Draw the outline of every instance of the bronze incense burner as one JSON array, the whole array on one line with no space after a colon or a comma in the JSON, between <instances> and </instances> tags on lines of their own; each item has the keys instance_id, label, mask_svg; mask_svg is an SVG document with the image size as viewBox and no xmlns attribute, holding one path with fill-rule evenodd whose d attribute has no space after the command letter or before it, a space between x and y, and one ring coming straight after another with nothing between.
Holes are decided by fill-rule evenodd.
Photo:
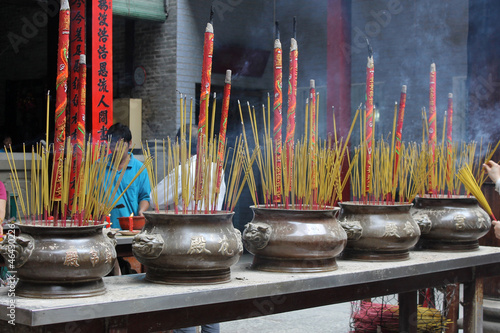
<instances>
[{"instance_id":1,"label":"bronze incense burner","mask_svg":"<svg viewBox=\"0 0 500 333\"><path fill-rule=\"evenodd\" d=\"M237 263L243 251L240 231L234 228L232 222L233 213L219 212L212 214L184 214L145 212L146 223L142 231L133 238L132 250L137 260L146 266L146 280L157 283L178 284L207 284L222 283L230 281L230 267Z\"/></svg>"},{"instance_id":2,"label":"bronze incense burner","mask_svg":"<svg viewBox=\"0 0 500 333\"><path fill-rule=\"evenodd\" d=\"M489 216L479 205L477 201L474 197L460 196L452 197L417 197L412 212L413 217L422 229L422 235L418 246L422 248L436 250L464 251L477 250L479 247L478 239L485 235L489 230L491 226L491 222Z\"/></svg>"},{"instance_id":3,"label":"bronze incense burner","mask_svg":"<svg viewBox=\"0 0 500 333\"><path fill-rule=\"evenodd\" d=\"M23 224L17 224L20 230L20 236L9 234L0 245L0 252L3 256L10 270L16 270L15 276L20 278L15 291L18 296L41 298L65 298L94 296L104 294L105 288L102 277L108 274L113 268L117 255L115 250L116 240L113 233L103 229L104 224L83 226L53 226L53 221L43 222L37 221L33 225ZM70 221L66 224L70 225Z\"/></svg>"},{"instance_id":4,"label":"bronze incense burner","mask_svg":"<svg viewBox=\"0 0 500 333\"><path fill-rule=\"evenodd\" d=\"M420 234L420 230L410 213L411 204L364 204L352 202L343 202L339 204L341 208L339 219L340 223L347 233L348 237L347 245L342 257L348 259L375 261L391 261L406 260L410 258L409 251L418 241Z\"/></svg>"},{"instance_id":5,"label":"bronze incense burner","mask_svg":"<svg viewBox=\"0 0 500 333\"><path fill-rule=\"evenodd\" d=\"M323 210L302 210L278 208L267 208L263 206L252 206L254 217L245 227L243 234L243 239L246 249L255 256L251 268L258 270L278 272L320 272L336 270L338 267L335 259L342 251L346 245L347 237L345 232L339 224L336 218L339 208L330 207Z\"/></svg>"}]
</instances>

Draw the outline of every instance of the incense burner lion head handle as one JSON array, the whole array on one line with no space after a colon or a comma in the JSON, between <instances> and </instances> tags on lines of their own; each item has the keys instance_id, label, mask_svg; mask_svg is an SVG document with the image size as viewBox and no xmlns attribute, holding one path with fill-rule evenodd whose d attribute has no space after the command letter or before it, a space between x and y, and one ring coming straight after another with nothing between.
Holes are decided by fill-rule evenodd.
<instances>
[{"instance_id":1,"label":"incense burner lion head handle","mask_svg":"<svg viewBox=\"0 0 500 333\"><path fill-rule=\"evenodd\" d=\"M164 244L164 240L160 234L156 234L140 233L134 237L132 245L133 254L142 257L152 259L159 257L163 250Z\"/></svg>"},{"instance_id":2,"label":"incense burner lion head handle","mask_svg":"<svg viewBox=\"0 0 500 333\"><path fill-rule=\"evenodd\" d=\"M113 231L109 229L103 228L103 234L107 237L114 247L117 245L117 240L115 236L116 236L116 231Z\"/></svg>"},{"instance_id":3,"label":"incense burner lion head handle","mask_svg":"<svg viewBox=\"0 0 500 333\"><path fill-rule=\"evenodd\" d=\"M363 231L363 227L362 227L360 222L358 221L349 221L345 220L339 222L342 227L346 233L347 235L347 239L352 241L356 241L360 239L362 237Z\"/></svg>"},{"instance_id":4,"label":"incense burner lion head handle","mask_svg":"<svg viewBox=\"0 0 500 333\"><path fill-rule=\"evenodd\" d=\"M5 259L9 268L19 268L23 266L28 260L34 249L34 240L31 236L27 235L14 236L13 234L8 234L0 245L0 253Z\"/></svg>"},{"instance_id":5,"label":"incense burner lion head handle","mask_svg":"<svg viewBox=\"0 0 500 333\"><path fill-rule=\"evenodd\" d=\"M428 215L424 214L417 213L413 215L413 220L417 223L420 229L422 235L427 234L429 234L432 228L432 222Z\"/></svg>"},{"instance_id":6,"label":"incense burner lion head handle","mask_svg":"<svg viewBox=\"0 0 500 333\"><path fill-rule=\"evenodd\" d=\"M264 249L267 245L270 239L272 232L271 226L265 223L259 222L250 222L246 225L242 236L245 247L251 252Z\"/></svg>"}]
</instances>

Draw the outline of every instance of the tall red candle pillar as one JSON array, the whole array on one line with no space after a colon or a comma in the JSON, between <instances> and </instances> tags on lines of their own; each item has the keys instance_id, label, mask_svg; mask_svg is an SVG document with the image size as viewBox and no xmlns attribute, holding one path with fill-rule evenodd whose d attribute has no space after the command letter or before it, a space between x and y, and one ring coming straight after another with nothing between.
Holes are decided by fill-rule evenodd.
<instances>
[{"instance_id":1,"label":"tall red candle pillar","mask_svg":"<svg viewBox=\"0 0 500 333\"><path fill-rule=\"evenodd\" d=\"M293 37L291 38L289 60L288 98L287 120L285 145L287 160L287 169L288 179L292 179L293 173L294 138L295 132L295 117L296 107L297 85L298 63L298 47L296 39L296 20L294 16L293 25ZM290 180L290 188L284 191L291 191L292 183ZM288 201L284 204L288 205Z\"/></svg>"},{"instance_id":2,"label":"tall red candle pillar","mask_svg":"<svg viewBox=\"0 0 500 333\"><path fill-rule=\"evenodd\" d=\"M374 120L373 108L374 86L374 64L373 57L371 54L368 58L366 73L366 121L365 137L366 145L366 173L365 177L366 181L366 194L368 195L371 191L372 167L373 134Z\"/></svg>"},{"instance_id":3,"label":"tall red candle pillar","mask_svg":"<svg viewBox=\"0 0 500 333\"><path fill-rule=\"evenodd\" d=\"M54 144L53 182L52 187L52 196L54 201L60 201L62 193L63 162L64 156L64 148L66 136L66 130L65 132L66 122L67 96L68 64L69 39L70 29L70 10L68 0L62 0L59 15L59 30L58 49L57 68L56 91L55 125Z\"/></svg>"},{"instance_id":4,"label":"tall red candle pillar","mask_svg":"<svg viewBox=\"0 0 500 333\"><path fill-rule=\"evenodd\" d=\"M213 12L213 8L210 15L210 20L206 26L204 38L204 47L202 67L201 85L200 102L200 106L198 122L198 127L197 160L195 182L195 212L197 209L197 202L202 199L203 177L204 167L202 163L206 142L208 138L207 132L208 128L207 123L207 117L210 93L213 51L214 35L214 31L212 22Z\"/></svg>"},{"instance_id":5,"label":"tall red candle pillar","mask_svg":"<svg viewBox=\"0 0 500 333\"><path fill-rule=\"evenodd\" d=\"M282 187L282 160L281 162L282 154L282 49L279 37L279 29L278 22L276 22L276 38L274 44L274 62L273 66L274 70L274 91L273 114L273 124L274 128L273 133L274 143L275 181L275 196L274 201L276 205L281 201Z\"/></svg>"},{"instance_id":6,"label":"tall red candle pillar","mask_svg":"<svg viewBox=\"0 0 500 333\"><path fill-rule=\"evenodd\" d=\"M435 169L434 165L435 159L435 148L437 143L436 122L436 67L435 63L432 63L430 69L430 73L429 106L429 113L428 126L429 130L428 137L428 143L430 147L432 154L432 158L431 165L432 163L431 171L429 174L429 193L432 194L435 192L435 186L438 184L435 184Z\"/></svg>"}]
</instances>

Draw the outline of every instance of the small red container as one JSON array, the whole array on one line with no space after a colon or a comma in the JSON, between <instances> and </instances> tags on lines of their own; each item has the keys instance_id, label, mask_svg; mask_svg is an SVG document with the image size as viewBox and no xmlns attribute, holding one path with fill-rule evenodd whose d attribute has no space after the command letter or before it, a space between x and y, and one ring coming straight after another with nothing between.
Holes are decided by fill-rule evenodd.
<instances>
[{"instance_id":1,"label":"small red container","mask_svg":"<svg viewBox=\"0 0 500 333\"><path fill-rule=\"evenodd\" d=\"M133 230L141 230L144 226L145 222L145 218L142 216L133 216ZM129 230L129 219L130 217L126 216L128 217L120 217L118 218L120 226L122 230Z\"/></svg>"}]
</instances>

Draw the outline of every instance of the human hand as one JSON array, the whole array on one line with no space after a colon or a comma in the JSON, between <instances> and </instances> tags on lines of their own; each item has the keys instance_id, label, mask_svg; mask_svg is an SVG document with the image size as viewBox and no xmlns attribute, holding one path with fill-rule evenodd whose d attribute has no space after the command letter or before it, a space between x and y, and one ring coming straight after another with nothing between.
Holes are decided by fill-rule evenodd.
<instances>
[{"instance_id":1,"label":"human hand","mask_svg":"<svg viewBox=\"0 0 500 333\"><path fill-rule=\"evenodd\" d=\"M500 179L500 165L491 160L484 164L483 165L483 170L488 173L489 178L495 183Z\"/></svg>"},{"instance_id":2,"label":"human hand","mask_svg":"<svg viewBox=\"0 0 500 333\"><path fill-rule=\"evenodd\" d=\"M494 227L495 237L499 239L500 239L500 221L498 221L494 220L493 222L492 220L492 223Z\"/></svg>"}]
</instances>

